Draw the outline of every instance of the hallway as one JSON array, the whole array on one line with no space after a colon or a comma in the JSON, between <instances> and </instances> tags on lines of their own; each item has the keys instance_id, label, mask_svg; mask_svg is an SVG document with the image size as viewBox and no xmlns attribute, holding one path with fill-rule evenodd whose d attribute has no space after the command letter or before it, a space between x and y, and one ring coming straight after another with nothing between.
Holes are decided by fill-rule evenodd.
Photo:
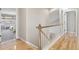
<instances>
[{"instance_id":1,"label":"hallway","mask_svg":"<svg viewBox=\"0 0 79 59\"><path fill-rule=\"evenodd\" d=\"M78 39L79 35L79 10L77 7L76 9L74 8L62 9L64 8L16 8L12 9L6 8L1 8L1 12L0 15L1 13L0 17L1 15L0 19L1 17L0 23L1 21L0 26L0 42L1 40L0 46L0 50L40 50L38 49L43 50L44 48L44 50L48 49L49 50L79 50L79 37ZM55 43L54 44L50 46L52 47L49 47L51 43ZM55 42L53 41L57 39L58 37L59 39Z\"/></svg>"}]
</instances>

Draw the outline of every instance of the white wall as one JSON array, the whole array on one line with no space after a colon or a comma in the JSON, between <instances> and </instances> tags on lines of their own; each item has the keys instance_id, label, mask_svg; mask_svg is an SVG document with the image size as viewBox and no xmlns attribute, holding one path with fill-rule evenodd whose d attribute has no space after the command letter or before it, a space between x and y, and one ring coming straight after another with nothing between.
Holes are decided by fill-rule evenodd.
<instances>
[{"instance_id":1,"label":"white wall","mask_svg":"<svg viewBox=\"0 0 79 59\"><path fill-rule=\"evenodd\" d=\"M0 22L0 36L1 34L1 20ZM0 12L0 21L1 19L1 10ZM1 41L1 36L0 38L0 43Z\"/></svg>"},{"instance_id":2,"label":"white wall","mask_svg":"<svg viewBox=\"0 0 79 59\"><path fill-rule=\"evenodd\" d=\"M21 37L24 41L29 42L35 45L35 46L39 46L39 33L37 28L36 30L36 26L40 25L38 24L45 25L45 23L44 23L48 14L48 10L47 9L35 8L28 8L30 9L26 8L27 9L23 8L20 8L22 9L18 9L18 35L20 39Z\"/></svg>"},{"instance_id":3,"label":"white wall","mask_svg":"<svg viewBox=\"0 0 79 59\"><path fill-rule=\"evenodd\" d=\"M40 24L44 25L46 23L44 23L46 18L48 14L48 11L46 9L36 8L38 9L34 8L30 8L32 9L28 9L28 16L27 23L28 21L27 28L28 32L27 30L28 35L27 33L28 38L27 36L27 41L31 42L32 43L37 46L39 46L39 33L37 28L36 30L36 26L38 26Z\"/></svg>"},{"instance_id":4,"label":"white wall","mask_svg":"<svg viewBox=\"0 0 79 59\"><path fill-rule=\"evenodd\" d=\"M49 25L54 23L51 23L51 21L55 23L54 21L57 21L59 19L59 11L56 11L56 13L52 13L51 15L49 15L49 11L47 9L44 9L42 8L42 9L41 8L30 8L30 9L27 9L27 8L26 9L19 9L19 17L18 18L19 18L19 37L23 38L27 42L27 41L37 46L39 46L39 40L40 38L39 38L39 32L38 29L36 29L36 26L38 26L40 23L43 27L44 25ZM61 28L60 27L56 27L51 29L51 30L49 29L50 31L47 31L49 33L50 32L56 33L55 35L60 32L60 30ZM48 41L44 37L42 41L42 47L44 48L48 44ZM49 21L49 24L48 21ZM52 17L52 16L54 16ZM44 29L43 30L44 30ZM53 30L52 29L53 29ZM42 35L43 36L43 35Z\"/></svg>"},{"instance_id":5,"label":"white wall","mask_svg":"<svg viewBox=\"0 0 79 59\"><path fill-rule=\"evenodd\" d=\"M18 34L19 38L23 38L21 39L26 40L26 9L24 8L19 8L18 11Z\"/></svg>"},{"instance_id":6,"label":"white wall","mask_svg":"<svg viewBox=\"0 0 79 59\"><path fill-rule=\"evenodd\" d=\"M79 38L79 7L77 10L77 32Z\"/></svg>"},{"instance_id":7,"label":"white wall","mask_svg":"<svg viewBox=\"0 0 79 59\"><path fill-rule=\"evenodd\" d=\"M57 9L55 10L50 13L49 14L46 20L46 25L56 24L60 23L59 14L59 9Z\"/></svg>"},{"instance_id":8,"label":"white wall","mask_svg":"<svg viewBox=\"0 0 79 59\"><path fill-rule=\"evenodd\" d=\"M51 27L44 29L44 31L49 38L50 39L45 38L44 36L43 39L43 45L42 43L43 47L43 48L47 46L52 42L52 44L54 39L55 41L55 38L59 36L61 34L62 34L63 31L61 31L62 27L62 25L60 26ZM50 26L49 25L57 24L61 24L62 19L61 21L62 17L60 20L60 13L59 9L55 9L57 10L51 12L48 16L46 20L46 25ZM62 15L61 14L61 16L62 16Z\"/></svg>"}]
</instances>

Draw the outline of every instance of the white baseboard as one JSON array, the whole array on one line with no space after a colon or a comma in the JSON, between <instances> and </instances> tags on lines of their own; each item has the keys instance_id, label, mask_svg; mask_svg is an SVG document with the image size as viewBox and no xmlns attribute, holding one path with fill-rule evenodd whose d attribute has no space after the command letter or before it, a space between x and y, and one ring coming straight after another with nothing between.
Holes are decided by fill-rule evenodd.
<instances>
[{"instance_id":1,"label":"white baseboard","mask_svg":"<svg viewBox=\"0 0 79 59\"><path fill-rule=\"evenodd\" d=\"M30 45L34 48L38 48L37 49L39 48L35 45L27 41L26 43Z\"/></svg>"},{"instance_id":2,"label":"white baseboard","mask_svg":"<svg viewBox=\"0 0 79 59\"><path fill-rule=\"evenodd\" d=\"M27 41L22 39L23 38L18 38L27 44L31 45L32 48L37 48L38 50L38 46L35 45Z\"/></svg>"}]
</instances>

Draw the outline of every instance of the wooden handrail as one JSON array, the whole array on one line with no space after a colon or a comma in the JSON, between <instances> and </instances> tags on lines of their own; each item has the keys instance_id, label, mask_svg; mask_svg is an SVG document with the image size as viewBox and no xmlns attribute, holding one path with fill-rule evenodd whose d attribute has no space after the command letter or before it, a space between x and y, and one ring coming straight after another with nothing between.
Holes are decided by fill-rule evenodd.
<instances>
[{"instance_id":1,"label":"wooden handrail","mask_svg":"<svg viewBox=\"0 0 79 59\"><path fill-rule=\"evenodd\" d=\"M51 27L63 25L61 24L55 24L53 25L41 26L41 24L38 24L40 25L35 28L39 28L39 29Z\"/></svg>"}]
</instances>

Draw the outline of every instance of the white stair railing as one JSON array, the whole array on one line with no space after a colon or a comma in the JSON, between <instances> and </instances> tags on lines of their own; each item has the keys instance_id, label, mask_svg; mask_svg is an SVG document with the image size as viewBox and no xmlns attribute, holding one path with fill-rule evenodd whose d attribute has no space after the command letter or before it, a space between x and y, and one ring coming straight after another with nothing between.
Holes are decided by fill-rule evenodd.
<instances>
[{"instance_id":1,"label":"white stair railing","mask_svg":"<svg viewBox=\"0 0 79 59\"><path fill-rule=\"evenodd\" d=\"M39 43L39 49L43 49L42 48L41 42L42 40L41 34L43 34L45 38L49 41L49 38L46 34L42 29L45 28L53 27L63 25L61 24L57 24L45 26L41 26L41 24L40 24L36 27L39 31L39 38L40 36Z\"/></svg>"}]
</instances>

